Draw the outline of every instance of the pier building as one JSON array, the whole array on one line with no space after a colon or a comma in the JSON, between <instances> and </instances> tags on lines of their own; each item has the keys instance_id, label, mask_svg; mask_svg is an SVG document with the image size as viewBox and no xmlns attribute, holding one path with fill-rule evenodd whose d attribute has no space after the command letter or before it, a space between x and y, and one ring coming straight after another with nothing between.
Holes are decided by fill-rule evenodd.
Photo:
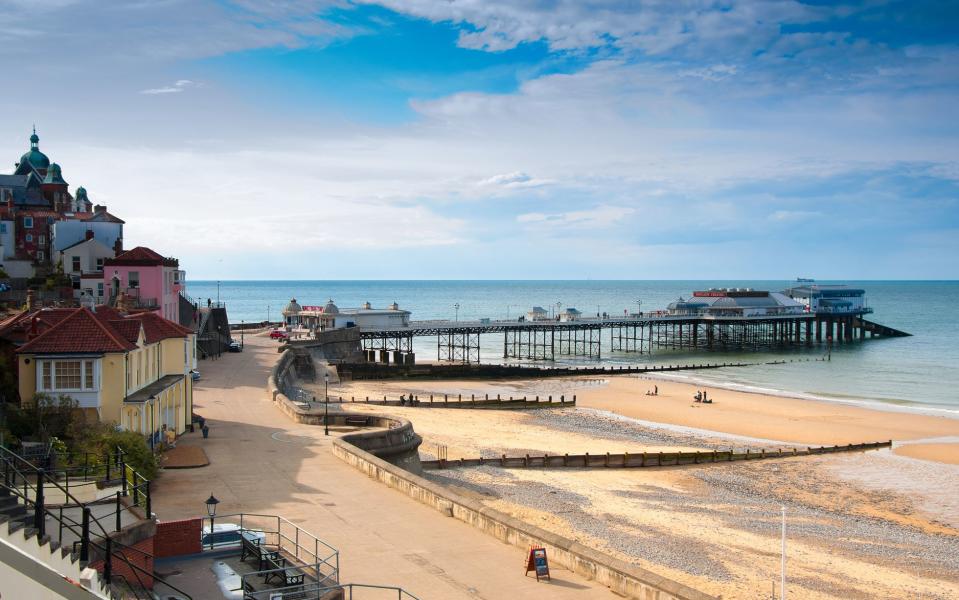
<instances>
[{"instance_id":1,"label":"pier building","mask_svg":"<svg viewBox=\"0 0 959 600\"><path fill-rule=\"evenodd\" d=\"M294 297L282 312L285 324L291 328L304 328L310 330L322 330L357 327L368 329L395 328L409 327L411 312L400 308L396 302L385 308L374 308L368 301L358 308L339 308L331 298L325 305L300 305Z\"/></svg>"}]
</instances>

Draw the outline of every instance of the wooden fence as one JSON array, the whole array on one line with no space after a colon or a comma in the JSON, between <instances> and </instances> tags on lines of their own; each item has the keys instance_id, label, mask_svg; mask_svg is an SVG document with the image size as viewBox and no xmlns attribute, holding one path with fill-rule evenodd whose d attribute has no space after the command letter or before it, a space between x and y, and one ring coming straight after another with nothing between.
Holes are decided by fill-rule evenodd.
<instances>
[{"instance_id":1,"label":"wooden fence","mask_svg":"<svg viewBox=\"0 0 959 600\"><path fill-rule=\"evenodd\" d=\"M510 468L636 468L710 464L736 461L821 455L831 453L864 451L890 447L893 441L818 447L801 449L797 447L773 450L717 451L620 453L530 456L510 457L503 455L497 458L471 458L431 460L421 461L423 469L439 469L488 465Z\"/></svg>"}]
</instances>

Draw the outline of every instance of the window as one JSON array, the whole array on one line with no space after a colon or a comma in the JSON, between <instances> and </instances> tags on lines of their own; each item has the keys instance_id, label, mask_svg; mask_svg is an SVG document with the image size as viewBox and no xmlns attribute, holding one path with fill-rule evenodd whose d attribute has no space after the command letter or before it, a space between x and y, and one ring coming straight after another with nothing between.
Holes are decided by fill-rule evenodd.
<instances>
[{"instance_id":1,"label":"window","mask_svg":"<svg viewBox=\"0 0 959 600\"><path fill-rule=\"evenodd\" d=\"M46 245L46 235L42 234L41 233L38 237L38 243L41 247Z\"/></svg>"},{"instance_id":2,"label":"window","mask_svg":"<svg viewBox=\"0 0 959 600\"><path fill-rule=\"evenodd\" d=\"M78 256L73 256L72 259L72 270L73 272L77 272L81 271L81 258Z\"/></svg>"},{"instance_id":3,"label":"window","mask_svg":"<svg viewBox=\"0 0 959 600\"><path fill-rule=\"evenodd\" d=\"M57 363L54 378L56 389L80 389L82 380L81 377L81 366L80 361L61 361Z\"/></svg>"},{"instance_id":4,"label":"window","mask_svg":"<svg viewBox=\"0 0 959 600\"><path fill-rule=\"evenodd\" d=\"M95 361L91 359L83 360L46 360L40 361L40 389L44 391L96 391L96 380Z\"/></svg>"},{"instance_id":5,"label":"window","mask_svg":"<svg viewBox=\"0 0 959 600\"><path fill-rule=\"evenodd\" d=\"M25 241L29 243L32 243L33 241L33 235L31 234L26 234L25 237Z\"/></svg>"},{"instance_id":6,"label":"window","mask_svg":"<svg viewBox=\"0 0 959 600\"><path fill-rule=\"evenodd\" d=\"M92 360L84 361L84 389L94 389L94 363Z\"/></svg>"},{"instance_id":7,"label":"window","mask_svg":"<svg viewBox=\"0 0 959 600\"><path fill-rule=\"evenodd\" d=\"M26 217L23 217L23 224L24 228L28 229L33 228L33 218L28 216L24 216Z\"/></svg>"},{"instance_id":8,"label":"window","mask_svg":"<svg viewBox=\"0 0 959 600\"><path fill-rule=\"evenodd\" d=\"M42 362L42 389L47 390L52 389L52 363L48 361Z\"/></svg>"},{"instance_id":9,"label":"window","mask_svg":"<svg viewBox=\"0 0 959 600\"><path fill-rule=\"evenodd\" d=\"M130 271L128 275L128 288L139 288L139 271Z\"/></svg>"},{"instance_id":10,"label":"window","mask_svg":"<svg viewBox=\"0 0 959 600\"><path fill-rule=\"evenodd\" d=\"M96 270L100 272L104 271L103 270L104 262L104 258L97 258L96 261Z\"/></svg>"},{"instance_id":11,"label":"window","mask_svg":"<svg viewBox=\"0 0 959 600\"><path fill-rule=\"evenodd\" d=\"M0 234L6 234L7 232L7 224L5 223L0 223Z\"/></svg>"},{"instance_id":12,"label":"window","mask_svg":"<svg viewBox=\"0 0 959 600\"><path fill-rule=\"evenodd\" d=\"M104 285L102 282L97 284L97 294L99 297L103 297L104 293Z\"/></svg>"},{"instance_id":13,"label":"window","mask_svg":"<svg viewBox=\"0 0 959 600\"><path fill-rule=\"evenodd\" d=\"M38 250L37 253L37 260L40 261L44 261L45 259L45 254L43 250Z\"/></svg>"}]
</instances>

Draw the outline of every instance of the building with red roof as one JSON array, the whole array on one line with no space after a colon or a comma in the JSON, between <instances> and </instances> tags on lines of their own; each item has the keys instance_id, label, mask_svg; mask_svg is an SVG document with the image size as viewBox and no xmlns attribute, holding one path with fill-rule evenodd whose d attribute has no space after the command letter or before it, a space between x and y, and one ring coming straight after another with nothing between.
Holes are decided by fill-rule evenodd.
<instances>
[{"instance_id":1,"label":"building with red roof","mask_svg":"<svg viewBox=\"0 0 959 600\"><path fill-rule=\"evenodd\" d=\"M17 357L21 403L29 402L39 393L55 397L70 396L90 419L114 423L122 428L144 434L153 443L158 443L164 426L180 435L189 425L192 413L192 367L195 350L195 337L192 331L153 312L126 313L108 306L95 308L49 309L23 312L0 323L0 337L20 346L14 351Z\"/></svg>"},{"instance_id":2,"label":"building with red roof","mask_svg":"<svg viewBox=\"0 0 959 600\"><path fill-rule=\"evenodd\" d=\"M185 284L185 273L179 269L178 259L163 256L149 248L139 246L105 260L103 264L103 288L106 298L96 298L114 306L124 301L131 308L150 310L171 321L180 322L180 293Z\"/></svg>"}]
</instances>

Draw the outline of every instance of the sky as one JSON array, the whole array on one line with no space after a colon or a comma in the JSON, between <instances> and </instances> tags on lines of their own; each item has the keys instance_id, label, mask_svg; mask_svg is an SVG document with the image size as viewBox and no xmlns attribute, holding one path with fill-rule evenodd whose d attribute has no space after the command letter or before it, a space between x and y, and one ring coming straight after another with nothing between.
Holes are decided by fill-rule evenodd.
<instances>
[{"instance_id":1,"label":"sky","mask_svg":"<svg viewBox=\"0 0 959 600\"><path fill-rule=\"evenodd\" d=\"M385 0L378 2L335 0L0 0L0 60L6 84L0 98L0 150L11 173L36 123L41 149L62 167L64 179L125 220L125 246L144 245L179 259L190 279L787 279L798 276L828 279L958 279L959 268L959 1L840 1Z\"/></svg>"}]
</instances>

